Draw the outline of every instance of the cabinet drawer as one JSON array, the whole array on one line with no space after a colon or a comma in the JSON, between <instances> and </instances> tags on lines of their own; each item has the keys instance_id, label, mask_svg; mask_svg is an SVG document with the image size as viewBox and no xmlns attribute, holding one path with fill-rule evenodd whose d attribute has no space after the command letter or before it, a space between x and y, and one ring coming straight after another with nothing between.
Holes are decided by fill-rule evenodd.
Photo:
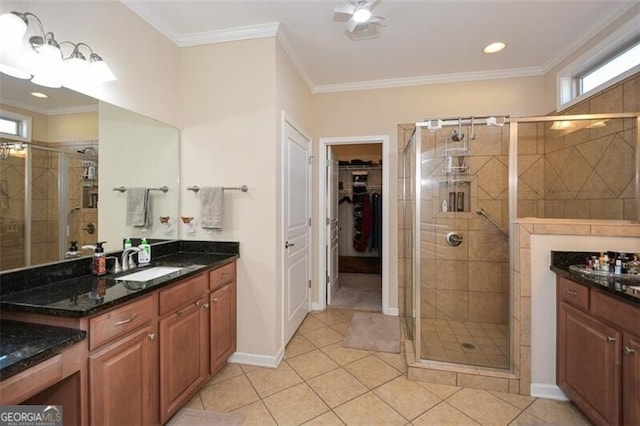
<instances>
[{"instance_id":1,"label":"cabinet drawer","mask_svg":"<svg viewBox=\"0 0 640 426\"><path fill-rule=\"evenodd\" d=\"M562 277L558 277L558 297L559 301L563 301L577 307L587 310L589 309L589 288L585 286Z\"/></svg>"},{"instance_id":2,"label":"cabinet drawer","mask_svg":"<svg viewBox=\"0 0 640 426\"><path fill-rule=\"evenodd\" d=\"M159 304L160 316L175 310L204 296L208 290L208 278L206 274L202 274L192 278L161 291L160 294Z\"/></svg>"},{"instance_id":3,"label":"cabinet drawer","mask_svg":"<svg viewBox=\"0 0 640 426\"><path fill-rule=\"evenodd\" d=\"M634 306L629 303L626 303L599 291L591 291L591 312L608 322L624 330L637 334L640 329L640 308Z\"/></svg>"},{"instance_id":4,"label":"cabinet drawer","mask_svg":"<svg viewBox=\"0 0 640 426\"><path fill-rule=\"evenodd\" d=\"M236 276L236 261L226 265L218 268L214 270L209 273L210 290L214 290L221 287L226 284L231 282L235 280Z\"/></svg>"},{"instance_id":5,"label":"cabinet drawer","mask_svg":"<svg viewBox=\"0 0 640 426\"><path fill-rule=\"evenodd\" d=\"M154 296L149 296L91 319L89 325L89 349L93 350L105 343L149 323L154 316Z\"/></svg>"},{"instance_id":6,"label":"cabinet drawer","mask_svg":"<svg viewBox=\"0 0 640 426\"><path fill-rule=\"evenodd\" d=\"M57 355L52 358L39 363L32 367L8 379L0 384L0 404L17 404L22 402L27 398L63 378L63 359L62 355Z\"/></svg>"}]
</instances>

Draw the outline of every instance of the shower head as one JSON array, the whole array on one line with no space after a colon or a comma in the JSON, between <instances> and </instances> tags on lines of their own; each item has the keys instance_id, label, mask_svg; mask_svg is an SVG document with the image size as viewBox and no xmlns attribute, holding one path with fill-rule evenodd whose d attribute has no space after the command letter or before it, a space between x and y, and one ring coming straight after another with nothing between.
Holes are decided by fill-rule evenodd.
<instances>
[{"instance_id":1,"label":"shower head","mask_svg":"<svg viewBox=\"0 0 640 426\"><path fill-rule=\"evenodd\" d=\"M94 148L90 146L88 146L81 149L76 152L86 155L95 156L96 154L96 152Z\"/></svg>"},{"instance_id":2,"label":"shower head","mask_svg":"<svg viewBox=\"0 0 640 426\"><path fill-rule=\"evenodd\" d=\"M453 129L451 133L451 137L452 141L457 142L461 142L464 138L465 137L464 133L462 133L457 129Z\"/></svg>"}]
</instances>

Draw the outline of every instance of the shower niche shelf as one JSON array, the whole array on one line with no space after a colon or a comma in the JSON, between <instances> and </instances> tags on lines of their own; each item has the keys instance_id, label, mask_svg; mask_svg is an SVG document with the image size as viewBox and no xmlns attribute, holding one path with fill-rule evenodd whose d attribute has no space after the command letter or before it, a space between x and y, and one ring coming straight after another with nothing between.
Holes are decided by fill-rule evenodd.
<instances>
[{"instance_id":1,"label":"shower niche shelf","mask_svg":"<svg viewBox=\"0 0 640 426\"><path fill-rule=\"evenodd\" d=\"M458 181L448 182L440 182L439 187L439 198L441 201L441 212L445 213L464 212L470 212L470 182L461 180Z\"/></svg>"}]
</instances>

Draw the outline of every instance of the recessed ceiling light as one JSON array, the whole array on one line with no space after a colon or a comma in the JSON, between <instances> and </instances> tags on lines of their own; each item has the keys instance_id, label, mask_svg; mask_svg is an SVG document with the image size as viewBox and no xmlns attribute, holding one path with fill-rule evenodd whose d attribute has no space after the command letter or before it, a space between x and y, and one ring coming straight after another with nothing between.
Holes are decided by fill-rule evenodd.
<instances>
[{"instance_id":1,"label":"recessed ceiling light","mask_svg":"<svg viewBox=\"0 0 640 426\"><path fill-rule=\"evenodd\" d=\"M483 49L483 53L487 54L491 54L496 53L502 50L506 47L506 44L502 42L495 42L488 45Z\"/></svg>"},{"instance_id":2,"label":"recessed ceiling light","mask_svg":"<svg viewBox=\"0 0 640 426\"><path fill-rule=\"evenodd\" d=\"M40 92L31 92L31 95L38 98L48 98L48 95Z\"/></svg>"}]
</instances>

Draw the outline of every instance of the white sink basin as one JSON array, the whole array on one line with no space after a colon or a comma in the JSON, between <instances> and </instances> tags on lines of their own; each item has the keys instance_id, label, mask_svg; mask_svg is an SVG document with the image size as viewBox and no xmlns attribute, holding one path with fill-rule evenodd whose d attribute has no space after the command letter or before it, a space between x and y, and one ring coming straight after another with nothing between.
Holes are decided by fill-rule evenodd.
<instances>
[{"instance_id":1,"label":"white sink basin","mask_svg":"<svg viewBox=\"0 0 640 426\"><path fill-rule=\"evenodd\" d=\"M161 277L184 269L183 267L178 267L158 266L136 272L116 278L116 281L138 281L142 282L147 281Z\"/></svg>"}]
</instances>

